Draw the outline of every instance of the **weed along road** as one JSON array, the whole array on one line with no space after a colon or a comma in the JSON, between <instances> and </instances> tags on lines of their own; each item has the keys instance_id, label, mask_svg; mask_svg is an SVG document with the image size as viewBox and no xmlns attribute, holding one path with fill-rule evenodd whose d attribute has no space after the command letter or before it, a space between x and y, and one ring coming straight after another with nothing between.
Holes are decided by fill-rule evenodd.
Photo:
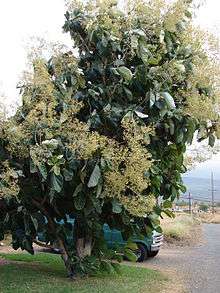
<instances>
[{"instance_id":1,"label":"weed along road","mask_svg":"<svg viewBox=\"0 0 220 293\"><path fill-rule=\"evenodd\" d=\"M193 247L167 248L162 249L159 255L154 259L149 260L144 264L148 267L151 267L162 270L169 270L177 274L177 276L183 284L183 292L216 293L220 293L220 224L203 224L202 230L203 234L202 242Z\"/></svg>"}]
</instances>

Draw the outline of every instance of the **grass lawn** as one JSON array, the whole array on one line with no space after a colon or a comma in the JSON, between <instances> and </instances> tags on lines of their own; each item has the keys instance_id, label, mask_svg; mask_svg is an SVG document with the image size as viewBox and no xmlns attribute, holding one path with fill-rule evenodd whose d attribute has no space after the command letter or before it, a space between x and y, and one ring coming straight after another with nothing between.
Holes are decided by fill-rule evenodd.
<instances>
[{"instance_id":1,"label":"grass lawn","mask_svg":"<svg viewBox=\"0 0 220 293\"><path fill-rule=\"evenodd\" d=\"M156 271L144 268L139 268L131 266L122 265L121 274L120 276L113 272L110 274L103 274L98 276L80 279L76 281L71 281L66 278L66 274L60 256L46 253L39 253L34 256L26 254L0 254L0 257L9 260L9 264L4 265L0 265L0 293L17 293L34 292L39 293L43 292L48 293L52 292L57 293L77 292L84 293L116 293L130 292L134 293L149 292L161 292L167 282L167 278L160 273Z\"/></svg>"}]
</instances>

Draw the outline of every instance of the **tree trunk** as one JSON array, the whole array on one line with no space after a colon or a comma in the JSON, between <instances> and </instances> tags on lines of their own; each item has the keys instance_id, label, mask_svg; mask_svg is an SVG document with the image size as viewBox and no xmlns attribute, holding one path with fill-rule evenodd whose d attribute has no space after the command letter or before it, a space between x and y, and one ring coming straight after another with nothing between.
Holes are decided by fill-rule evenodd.
<instances>
[{"instance_id":1,"label":"tree trunk","mask_svg":"<svg viewBox=\"0 0 220 293\"><path fill-rule=\"evenodd\" d=\"M58 242L62 258L64 262L67 272L69 278L74 278L75 276L75 270L70 257L62 239L58 239Z\"/></svg>"},{"instance_id":2,"label":"tree trunk","mask_svg":"<svg viewBox=\"0 0 220 293\"><path fill-rule=\"evenodd\" d=\"M75 219L74 226L74 233L75 243L77 255L80 259L82 259L87 256L90 256L92 251L92 238L89 234L87 230L85 229L86 225L87 224L83 223L82 219L78 218L79 219Z\"/></svg>"},{"instance_id":3,"label":"tree trunk","mask_svg":"<svg viewBox=\"0 0 220 293\"><path fill-rule=\"evenodd\" d=\"M87 256L90 256L91 255L92 247L92 238L90 237L86 237L84 238L78 238L76 241L76 246L77 256L82 259L83 258Z\"/></svg>"}]
</instances>

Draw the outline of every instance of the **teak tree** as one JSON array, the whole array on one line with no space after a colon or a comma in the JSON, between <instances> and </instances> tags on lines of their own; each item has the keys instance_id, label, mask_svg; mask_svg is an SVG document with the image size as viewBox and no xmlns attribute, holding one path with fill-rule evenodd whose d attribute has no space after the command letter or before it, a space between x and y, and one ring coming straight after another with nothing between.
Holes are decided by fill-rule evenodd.
<instances>
[{"instance_id":1,"label":"teak tree","mask_svg":"<svg viewBox=\"0 0 220 293\"><path fill-rule=\"evenodd\" d=\"M209 37L194 28L192 24L191 1L178 1L171 5L162 0L146 1L132 1L126 4L123 10L115 1L97 1L69 5L63 30L70 33L74 46L77 50L77 57L71 52L57 53L48 60L37 58L33 61L33 73L28 75L21 87L22 103L15 115L1 124L0 238L7 230L12 234L12 245L14 249L22 248L33 254L33 244L39 232L43 232L47 243L56 243L60 250L70 277L77 273L87 273L102 268L109 269L111 259L119 259L117 252L107 250L103 238L103 224L108 223L110 227L119 228L127 239L135 233L148 233L153 230L161 231L159 219L163 212L172 217L171 209L173 200L185 189L180 176L187 170L182 162L187 143L190 144L196 131L200 140L208 138L210 145L214 144L215 137L218 133L219 116L217 111L219 82L218 77L218 64L213 55L207 51ZM67 215L74 219L74 229L67 221ZM67 237L73 233L74 243L69 243ZM112 265L117 271L118 267L113 261ZM63 225L58 224L60 220L64 221Z\"/></svg>"}]
</instances>

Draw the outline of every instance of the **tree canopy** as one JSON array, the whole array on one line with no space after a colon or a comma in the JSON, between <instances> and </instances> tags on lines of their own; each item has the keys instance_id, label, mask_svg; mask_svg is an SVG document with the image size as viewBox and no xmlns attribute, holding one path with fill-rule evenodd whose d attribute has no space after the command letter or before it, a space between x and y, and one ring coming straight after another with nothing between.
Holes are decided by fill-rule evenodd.
<instances>
[{"instance_id":1,"label":"tree canopy","mask_svg":"<svg viewBox=\"0 0 220 293\"><path fill-rule=\"evenodd\" d=\"M219 65L218 60L211 50L213 43L208 36L195 28L192 23L192 1L176 1L171 5L162 0L142 1L127 1L123 10L116 1L98 1L70 2L65 17L64 31L71 34L77 55L70 51L57 53L47 60L37 56L33 61L33 72L29 73L20 85L22 102L15 115L1 124L0 238L4 237L4 233L9 230L12 235L12 244L14 249L22 248L33 254L33 242L40 231L45 233L47 242L58 243L66 266L70 275L79 272L88 273L90 269L106 266L106 259L118 258L117 253L106 249L103 239L103 224L107 223L112 227L120 229L127 239L135 233L148 233L154 229L161 232L159 217L164 213L171 216L172 201L185 189L180 176L186 171L183 159L187 144L191 144L194 134L198 132L198 141L209 138L209 143L212 147L218 134L219 110ZM74 246L68 243L67 236L72 233L72 227L67 222L67 214L75 219L74 228ZM61 219L66 223L62 227L56 222Z\"/></svg>"}]
</instances>

